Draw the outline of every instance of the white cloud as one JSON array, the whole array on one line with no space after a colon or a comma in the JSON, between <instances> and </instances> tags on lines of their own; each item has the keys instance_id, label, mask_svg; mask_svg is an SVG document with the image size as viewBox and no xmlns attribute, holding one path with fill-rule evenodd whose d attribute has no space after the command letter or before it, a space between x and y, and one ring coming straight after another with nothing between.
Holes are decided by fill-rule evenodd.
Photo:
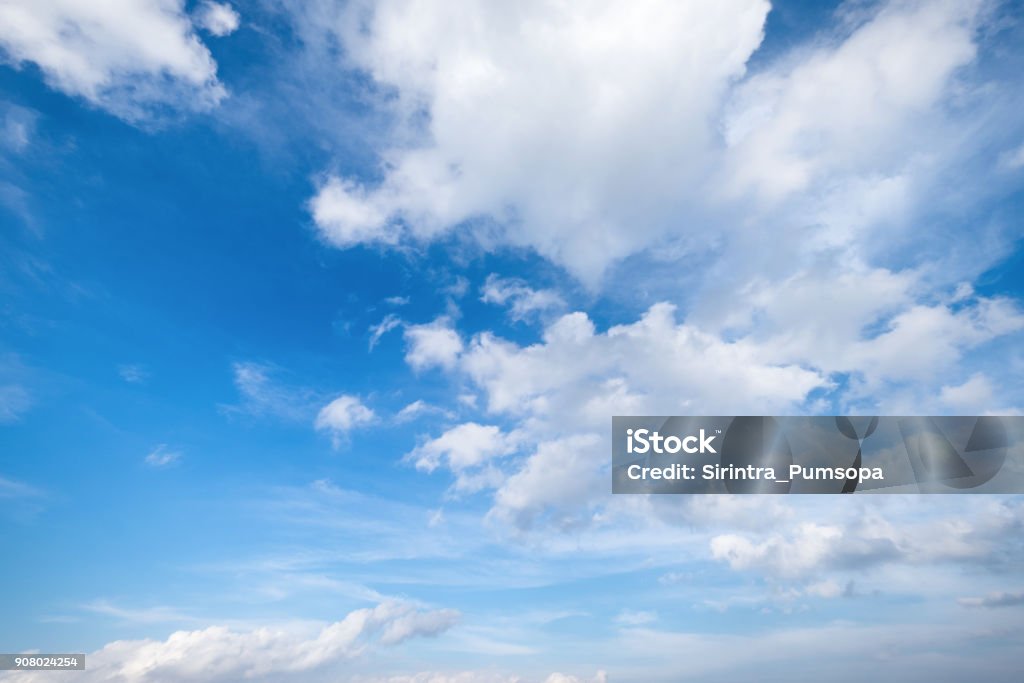
<instances>
[{"instance_id":1,"label":"white cloud","mask_svg":"<svg viewBox=\"0 0 1024 683\"><path fill-rule=\"evenodd\" d=\"M464 347L462 339L447 318L439 318L432 323L421 325L411 325L407 327L404 334L407 345L406 361L414 370L422 370L434 367L449 368L453 367Z\"/></svg>"},{"instance_id":2,"label":"white cloud","mask_svg":"<svg viewBox=\"0 0 1024 683\"><path fill-rule=\"evenodd\" d=\"M398 236L397 230L389 225L386 209L378 205L381 201L353 182L330 177L320 186L316 195L311 201L310 208L314 219L326 239L335 246L348 247L363 243L381 242L388 244L396 243Z\"/></svg>"},{"instance_id":3,"label":"white cloud","mask_svg":"<svg viewBox=\"0 0 1024 683\"><path fill-rule=\"evenodd\" d=\"M430 239L480 217L481 237L496 228L501 242L530 246L593 283L609 262L638 250L672 229L692 185L700 181L715 135L709 121L730 81L744 74L745 62L759 44L769 4L761 0L729 0L712 4L666 3L652 1L573 5L545 2L518 6L513 10L479 1L453 7L445 2L419 3L398 0L384 3L353 3L335 26L352 65L369 73L377 83L396 92L395 110L413 129L421 112L429 112L426 130L410 131L427 143L383 149L385 179L374 187L332 176L322 185L312 203L312 213L325 238L340 246Z\"/></svg>"},{"instance_id":4,"label":"white cloud","mask_svg":"<svg viewBox=\"0 0 1024 683\"><path fill-rule=\"evenodd\" d=\"M746 81L734 95L731 112L726 120L725 133L730 149L732 180L738 188L754 187L762 195L774 198L809 188L816 181L837 173L897 173L906 162L907 149L934 143L920 137L929 133L923 125L942 115L933 109L957 69L971 62L975 56L974 29L981 1L944 1L936 2L890 2L839 44L797 53L788 64L784 59Z\"/></svg>"},{"instance_id":5,"label":"white cloud","mask_svg":"<svg viewBox=\"0 0 1024 683\"><path fill-rule=\"evenodd\" d=\"M393 131L393 145L380 149L382 181L373 184L329 175L312 202L314 217L324 236L336 244L420 242L454 231L471 234L487 248L503 245L530 247L594 287L607 269L629 255L671 243L692 271L709 249L721 254L755 248L770 231L776 260L747 259L737 277L777 274L778 266L820 250L859 243L872 247L871 234L905 231L942 187L975 156L985 133L983 109L1003 106L992 96L974 110L956 106L976 83L961 81L963 70L976 62L978 28L989 15L981 1L881 2L863 12L865 20L774 57L747 76L746 63L760 43L768 2L741 0L708 4L627 2L571 7L541 1L508 12L475 2L454 11L443 3L394 1L353 5L323 26L347 47L348 66L365 71L390 95L384 99L404 125Z\"/></svg>"},{"instance_id":6,"label":"white cloud","mask_svg":"<svg viewBox=\"0 0 1024 683\"><path fill-rule=\"evenodd\" d=\"M240 24L240 17L230 4L214 2L207 0L201 4L194 15L196 23L212 35L219 37L227 36L237 30Z\"/></svg>"},{"instance_id":7,"label":"white cloud","mask_svg":"<svg viewBox=\"0 0 1024 683\"><path fill-rule=\"evenodd\" d=\"M655 304L638 321L599 332L585 313L568 313L547 326L539 342L523 347L487 332L474 336L464 350L451 361L453 372L482 391L487 412L511 421L522 457L497 462L474 480L456 471L457 486L495 489L490 517L526 529L543 519L559 528L572 528L600 517L608 502L606 429L610 416L618 414L783 414L808 411L812 391L837 389L830 376L839 371L857 379L843 390L851 399L878 394L881 387L907 387L916 396L941 401L980 397L981 381L942 392L942 377L973 348L1024 327L1024 315L1008 300L979 298L905 307L907 280L879 270L864 278L862 288L893 296L897 304L869 303L858 309L855 279L841 280L835 290L851 300L835 299L846 319L830 321L827 311L817 312L810 281L784 283L782 297L768 296L758 316L770 322L726 340L695 325L677 321L673 305ZM743 539L719 540L715 553L740 569L782 552L796 566L813 561L805 553L832 552L823 527L791 548L781 541L753 546ZM865 558L889 549L891 540L862 538L848 550ZM881 310L891 314L887 326L864 333ZM436 454L422 461L428 470L446 463Z\"/></svg>"},{"instance_id":8,"label":"white cloud","mask_svg":"<svg viewBox=\"0 0 1024 683\"><path fill-rule=\"evenodd\" d=\"M981 415L993 410L994 390L992 383L989 378L980 373L976 373L960 385L942 387L939 396L941 402L960 414L974 414Z\"/></svg>"},{"instance_id":9,"label":"white cloud","mask_svg":"<svg viewBox=\"0 0 1024 683\"><path fill-rule=\"evenodd\" d=\"M458 622L459 614L452 610L422 610L408 603L392 601L351 612L343 619L310 633L308 629L260 628L248 631L235 631L219 625L192 631L177 631L164 640L118 640L87 656L88 668L78 678L85 683L188 683L217 683L242 680L278 681L290 676L351 659L379 646L393 646L411 638L437 636ZM4 675L3 680L13 683L29 683L48 680L45 672L20 672Z\"/></svg>"},{"instance_id":10,"label":"white cloud","mask_svg":"<svg viewBox=\"0 0 1024 683\"><path fill-rule=\"evenodd\" d=\"M481 290L482 295L481 300L485 302L509 307L509 315L514 320L523 320L531 316L547 311L564 309L566 304L558 293L550 289L533 289L522 280L514 278L503 278L492 273L487 278Z\"/></svg>"},{"instance_id":11,"label":"white cloud","mask_svg":"<svg viewBox=\"0 0 1024 683\"><path fill-rule=\"evenodd\" d=\"M559 527L578 525L607 494L607 450L604 436L611 414L686 414L698 409L708 414L741 412L787 413L804 401L811 390L829 384L823 375L796 365L778 365L755 345L743 341L727 342L675 321L673 306L662 304L652 307L639 321L598 333L586 314L567 314L546 327L542 342L524 348L488 333L477 335L461 355L451 359L452 367L484 392L488 411L516 420L515 441L529 455L480 470L470 469L501 451L511 452L512 446L497 428L466 424L420 447L412 456L422 469L432 470L444 463L456 474L456 489L496 488L491 516L526 529L547 512Z\"/></svg>"},{"instance_id":12,"label":"white cloud","mask_svg":"<svg viewBox=\"0 0 1024 683\"><path fill-rule=\"evenodd\" d=\"M231 365L233 382L242 400L236 405L220 405L221 410L229 414L242 414L254 417L271 417L287 421L302 422L309 420L318 399L316 393L307 388L286 384L279 379L282 370L272 364L254 361L237 361Z\"/></svg>"},{"instance_id":13,"label":"white cloud","mask_svg":"<svg viewBox=\"0 0 1024 683\"><path fill-rule=\"evenodd\" d=\"M176 464L181 460L182 454L178 451L169 450L166 444L160 444L145 457L145 463L155 468L165 468Z\"/></svg>"},{"instance_id":14,"label":"white cloud","mask_svg":"<svg viewBox=\"0 0 1024 683\"><path fill-rule=\"evenodd\" d=\"M514 447L514 441L497 427L469 422L453 427L440 436L421 444L408 456L419 470L432 472L444 461L450 469L456 472L478 466L491 458L509 453Z\"/></svg>"},{"instance_id":15,"label":"white cloud","mask_svg":"<svg viewBox=\"0 0 1024 683\"><path fill-rule=\"evenodd\" d=\"M498 427L470 422L453 427L438 437L424 441L405 457L421 471L432 472L444 464L456 477L454 491L469 493L488 487L492 487L501 482L503 478L494 466L493 460L512 453L516 447L516 435L503 433Z\"/></svg>"},{"instance_id":16,"label":"white cloud","mask_svg":"<svg viewBox=\"0 0 1024 683\"><path fill-rule=\"evenodd\" d=\"M756 344L740 339L731 343L675 320L675 307L665 303L652 306L638 321L599 332L585 313L570 313L549 324L540 343L522 347L485 332L475 337L459 361L459 369L486 393L489 411L532 417L535 428L548 430L597 429L603 431L613 408L621 414L683 414L699 405L706 414L740 414L744 411L777 414L802 403L810 390L828 385L825 376L795 364L779 364Z\"/></svg>"},{"instance_id":17,"label":"white cloud","mask_svg":"<svg viewBox=\"0 0 1024 683\"><path fill-rule=\"evenodd\" d=\"M948 506L956 510L956 514L934 514L915 519L915 508L905 506L906 500L889 501L841 509L841 514L831 514L829 523L800 521L793 525L767 530L762 534L727 533L714 536L709 543L712 557L739 571L754 571L769 577L787 579L813 577L825 573L857 570L863 575L866 569L891 564L906 564L925 567L948 562L984 562L1007 534L1019 529L1024 518L1024 508L1015 500L951 501Z\"/></svg>"},{"instance_id":18,"label":"white cloud","mask_svg":"<svg viewBox=\"0 0 1024 683\"><path fill-rule=\"evenodd\" d=\"M376 419L376 415L371 409L364 405L359 397L350 395L341 395L322 408L319 412L314 423L317 430L330 432L335 447L339 446L342 440L351 430L371 423Z\"/></svg>"},{"instance_id":19,"label":"white cloud","mask_svg":"<svg viewBox=\"0 0 1024 683\"><path fill-rule=\"evenodd\" d=\"M383 336L388 332L402 325L402 320L397 316L393 314L389 314L376 325L370 327L370 331L369 350L373 350Z\"/></svg>"},{"instance_id":20,"label":"white cloud","mask_svg":"<svg viewBox=\"0 0 1024 683\"><path fill-rule=\"evenodd\" d=\"M164 114L166 109L188 111L206 111L216 106L227 94L216 76L216 65L208 50L194 34L181 0L112 0L108 2L79 2L75 0L8 0L0 6L0 46L8 59L14 63L33 62L40 68L51 86L68 94L79 96L131 122L146 121Z\"/></svg>"},{"instance_id":21,"label":"white cloud","mask_svg":"<svg viewBox=\"0 0 1024 683\"><path fill-rule=\"evenodd\" d=\"M666 680L692 679L714 683L765 679L765 672L783 672L784 680L805 683L826 679L842 683L863 682L866 672L885 668L887 679L921 683L934 680L957 681L974 677L981 668L987 678L1008 683L1015 680L1019 647L1011 634L1019 627L1019 622L952 618L927 621L903 615L880 624L877 620L824 620L813 625L768 627L751 634L661 630L642 628L627 631L613 647L626 651L649 666L622 672L631 680L646 680L645 672L653 670ZM947 643L985 643L985 655L977 657L968 649L948 647Z\"/></svg>"},{"instance_id":22,"label":"white cloud","mask_svg":"<svg viewBox=\"0 0 1024 683\"><path fill-rule=\"evenodd\" d=\"M552 525L557 528L570 528L580 525L581 519L586 520L589 508L606 494L610 480L607 468L607 455L604 441L596 435L580 435L540 443L533 454L522 464L521 468L505 480L495 494L494 505L490 513L492 517L511 522L521 529L530 529L540 516L547 514Z\"/></svg>"},{"instance_id":23,"label":"white cloud","mask_svg":"<svg viewBox=\"0 0 1024 683\"><path fill-rule=\"evenodd\" d=\"M395 421L399 423L403 423L415 420L426 415L434 414L449 418L455 416L452 412L443 408L428 403L422 400L418 399L404 406L395 416Z\"/></svg>"}]
</instances>

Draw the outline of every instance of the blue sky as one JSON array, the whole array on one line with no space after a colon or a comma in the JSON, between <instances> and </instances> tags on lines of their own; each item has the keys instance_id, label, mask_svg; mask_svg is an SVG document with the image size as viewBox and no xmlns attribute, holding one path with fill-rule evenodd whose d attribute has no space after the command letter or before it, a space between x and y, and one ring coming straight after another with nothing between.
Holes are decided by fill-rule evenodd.
<instances>
[{"instance_id":1,"label":"blue sky","mask_svg":"<svg viewBox=\"0 0 1024 683\"><path fill-rule=\"evenodd\" d=\"M611 414L1018 414L1024 403L1021 213L1024 149L1021 4L1010 2L882 2L560 3L236 2L12 0L0 4L0 532L3 543L0 651L87 651L89 683L257 681L430 683L791 680L902 680L1017 680L1024 614L1024 505L1019 497L953 496L771 499L610 496L608 427ZM38 674L6 674L0 681L50 680Z\"/></svg>"}]
</instances>

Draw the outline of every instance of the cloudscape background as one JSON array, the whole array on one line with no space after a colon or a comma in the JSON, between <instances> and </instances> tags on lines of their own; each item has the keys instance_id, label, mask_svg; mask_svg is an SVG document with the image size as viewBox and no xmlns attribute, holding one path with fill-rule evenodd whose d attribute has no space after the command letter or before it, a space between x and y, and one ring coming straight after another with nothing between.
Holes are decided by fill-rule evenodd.
<instances>
[{"instance_id":1,"label":"cloudscape background","mask_svg":"<svg viewBox=\"0 0 1024 683\"><path fill-rule=\"evenodd\" d=\"M162 682L559 683L677 681L1018 681L1024 644L1024 502L1020 497L919 496L767 498L611 496L608 434L611 414L1016 414L1024 404L1022 206L1024 179L1024 8L1014 1L544 2L63 0L0 0L0 595L0 651L88 652L85 673L0 673L0 681Z\"/></svg>"}]
</instances>

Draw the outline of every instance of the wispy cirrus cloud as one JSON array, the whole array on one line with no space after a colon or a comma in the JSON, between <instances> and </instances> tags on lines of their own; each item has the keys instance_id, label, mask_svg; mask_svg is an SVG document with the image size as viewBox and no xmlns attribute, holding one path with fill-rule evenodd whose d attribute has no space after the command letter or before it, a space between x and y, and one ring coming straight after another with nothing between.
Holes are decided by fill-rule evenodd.
<instances>
[{"instance_id":1,"label":"wispy cirrus cloud","mask_svg":"<svg viewBox=\"0 0 1024 683\"><path fill-rule=\"evenodd\" d=\"M171 449L165 444L160 444L151 451L144 459L145 463L151 467L159 469L164 468L171 467L179 463L183 457L180 451Z\"/></svg>"}]
</instances>

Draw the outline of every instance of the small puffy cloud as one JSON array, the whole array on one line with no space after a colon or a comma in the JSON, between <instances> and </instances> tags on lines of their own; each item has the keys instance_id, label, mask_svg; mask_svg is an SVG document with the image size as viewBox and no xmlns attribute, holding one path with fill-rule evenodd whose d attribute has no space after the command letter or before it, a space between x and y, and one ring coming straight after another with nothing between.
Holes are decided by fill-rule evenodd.
<instances>
[{"instance_id":1,"label":"small puffy cloud","mask_svg":"<svg viewBox=\"0 0 1024 683\"><path fill-rule=\"evenodd\" d=\"M341 443L341 439L354 429L371 423L376 419L376 415L371 409L364 405L359 397L351 395L341 395L322 408L317 415L314 425L317 430L330 432L335 448Z\"/></svg>"},{"instance_id":2,"label":"small puffy cloud","mask_svg":"<svg viewBox=\"0 0 1024 683\"><path fill-rule=\"evenodd\" d=\"M30 62L38 66L51 86L70 95L78 96L130 122L143 122L164 116L168 111L207 111L217 106L227 93L215 74L217 66L206 46L197 38L181 1L147 2L136 0L115 0L108 2L78 2L74 0L9 0L0 7L0 47L8 60L18 64Z\"/></svg>"},{"instance_id":3,"label":"small puffy cloud","mask_svg":"<svg viewBox=\"0 0 1024 683\"><path fill-rule=\"evenodd\" d=\"M439 318L432 323L421 325L411 325L406 328L404 337L407 345L405 360L413 369L418 371L434 367L449 369L454 366L464 347L461 337L447 318Z\"/></svg>"},{"instance_id":4,"label":"small puffy cloud","mask_svg":"<svg viewBox=\"0 0 1024 683\"><path fill-rule=\"evenodd\" d=\"M395 243L398 237L396 230L389 224L386 210L378 205L379 201L353 182L332 177L322 184L309 206L314 220L327 241L336 246L344 248L363 243Z\"/></svg>"},{"instance_id":5,"label":"small puffy cloud","mask_svg":"<svg viewBox=\"0 0 1024 683\"><path fill-rule=\"evenodd\" d=\"M145 463L150 466L156 468L165 468L176 464L181 460L182 454L178 451L170 450L166 444L160 444L145 457Z\"/></svg>"},{"instance_id":6,"label":"small puffy cloud","mask_svg":"<svg viewBox=\"0 0 1024 683\"><path fill-rule=\"evenodd\" d=\"M443 465L456 476L452 489L452 493L474 493L481 490L500 486L507 476L500 468L498 460L516 451L518 435L502 432L498 427L470 422L453 427L437 438L427 440L407 455L406 460L413 462L417 469L431 473Z\"/></svg>"},{"instance_id":7,"label":"small puffy cloud","mask_svg":"<svg viewBox=\"0 0 1024 683\"><path fill-rule=\"evenodd\" d=\"M427 441L419 446L406 457L419 469L428 472L432 472L443 464L456 473L479 466L491 459L512 452L516 446L514 438L492 425L482 425L470 422L451 428L440 436Z\"/></svg>"},{"instance_id":8,"label":"small puffy cloud","mask_svg":"<svg viewBox=\"0 0 1024 683\"><path fill-rule=\"evenodd\" d=\"M502 278L492 273L487 278L481 290L481 300L485 302L508 307L510 317L514 320L523 320L546 311L565 309L565 302L558 293L550 289L532 289L525 281L515 278Z\"/></svg>"},{"instance_id":9,"label":"small puffy cloud","mask_svg":"<svg viewBox=\"0 0 1024 683\"><path fill-rule=\"evenodd\" d=\"M940 389L939 399L943 404L959 414L986 414L994 409L994 388L988 377L980 373L976 373L960 385L944 386Z\"/></svg>"},{"instance_id":10,"label":"small puffy cloud","mask_svg":"<svg viewBox=\"0 0 1024 683\"><path fill-rule=\"evenodd\" d=\"M195 23L212 35L219 37L227 36L237 30L240 24L240 18L238 14L229 4L207 1L202 3L193 15Z\"/></svg>"},{"instance_id":11,"label":"small puffy cloud","mask_svg":"<svg viewBox=\"0 0 1024 683\"><path fill-rule=\"evenodd\" d=\"M313 631L307 627L281 628L266 627L242 632L217 625L194 631L177 631L164 640L121 640L113 642L88 655L89 666L78 679L84 683L213 683L245 680L268 683L355 658L375 648L393 646L412 638L437 636L457 623L460 614L453 610L424 610L406 602L388 601L373 607L352 611L341 620ZM42 683L49 680L45 672L19 672L4 678L14 683Z\"/></svg>"}]
</instances>

